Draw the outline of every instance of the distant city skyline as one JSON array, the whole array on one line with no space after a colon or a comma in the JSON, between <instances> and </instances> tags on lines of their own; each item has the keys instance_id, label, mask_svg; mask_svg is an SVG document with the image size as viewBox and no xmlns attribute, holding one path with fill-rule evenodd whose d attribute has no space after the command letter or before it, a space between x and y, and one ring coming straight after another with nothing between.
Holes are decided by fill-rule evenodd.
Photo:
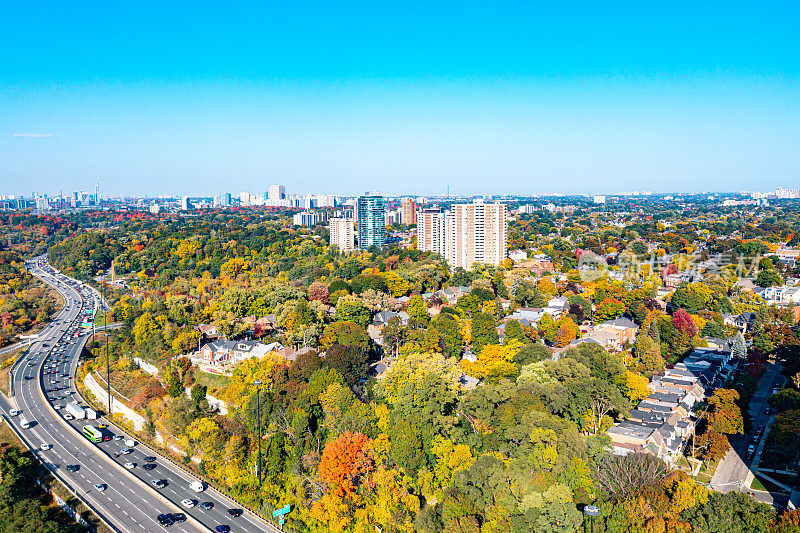
<instances>
[{"instance_id":1,"label":"distant city skyline","mask_svg":"<svg viewBox=\"0 0 800 533\"><path fill-rule=\"evenodd\" d=\"M0 99L0 188L10 193L85 189L98 181L109 196L187 194L214 196L226 190L262 192L270 183L285 183L291 191L355 195L377 188L388 194L460 195L564 193L612 194L618 191L691 192L791 187L800 181L800 54L800 4L789 2L748 3L742 2L672 3L662 6L616 2L547 5L527 3L437 5L411 2L399 9L373 4L263 4L243 6L199 1L184 5L145 4L88 6L59 2L5 4L0 22Z\"/></svg>"}]
</instances>

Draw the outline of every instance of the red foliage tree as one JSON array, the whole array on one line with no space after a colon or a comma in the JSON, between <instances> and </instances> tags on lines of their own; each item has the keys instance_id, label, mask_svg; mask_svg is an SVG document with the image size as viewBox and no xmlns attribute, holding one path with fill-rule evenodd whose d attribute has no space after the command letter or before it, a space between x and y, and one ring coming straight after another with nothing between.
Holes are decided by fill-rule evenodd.
<instances>
[{"instance_id":1,"label":"red foliage tree","mask_svg":"<svg viewBox=\"0 0 800 533\"><path fill-rule=\"evenodd\" d=\"M327 284L319 281L314 281L310 286L308 290L308 298L311 300L317 300L323 303L328 303L329 294L329 290Z\"/></svg>"},{"instance_id":2,"label":"red foliage tree","mask_svg":"<svg viewBox=\"0 0 800 533\"><path fill-rule=\"evenodd\" d=\"M687 311L680 309L673 314L672 319L674 327L689 338L692 338L696 336L698 332L697 326Z\"/></svg>"}]
</instances>

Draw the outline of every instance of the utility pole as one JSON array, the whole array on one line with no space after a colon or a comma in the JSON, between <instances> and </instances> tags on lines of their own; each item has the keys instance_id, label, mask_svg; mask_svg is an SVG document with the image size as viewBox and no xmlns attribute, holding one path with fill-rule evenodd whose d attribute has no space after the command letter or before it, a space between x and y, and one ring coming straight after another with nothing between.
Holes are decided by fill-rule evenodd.
<instances>
[{"instance_id":1,"label":"utility pole","mask_svg":"<svg viewBox=\"0 0 800 533\"><path fill-rule=\"evenodd\" d=\"M261 472L262 468L261 463L262 463L261 448L261 427L260 404L260 386L263 382L260 380L255 380L254 383L257 389L257 416L258 438L258 462L257 467L259 488L261 488Z\"/></svg>"}]
</instances>

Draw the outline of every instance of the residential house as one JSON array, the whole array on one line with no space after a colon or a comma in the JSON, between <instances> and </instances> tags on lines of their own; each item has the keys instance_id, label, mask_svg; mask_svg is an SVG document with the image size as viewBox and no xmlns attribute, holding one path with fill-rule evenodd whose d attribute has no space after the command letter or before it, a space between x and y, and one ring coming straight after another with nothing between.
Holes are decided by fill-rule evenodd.
<instances>
[{"instance_id":1,"label":"residential house","mask_svg":"<svg viewBox=\"0 0 800 533\"><path fill-rule=\"evenodd\" d=\"M588 337L594 340L608 349L621 350L624 345L633 343L639 328L634 322L626 318L618 318L616 319L607 321L593 327L588 333Z\"/></svg>"},{"instance_id":2,"label":"residential house","mask_svg":"<svg viewBox=\"0 0 800 533\"><path fill-rule=\"evenodd\" d=\"M194 327L200 332L201 338L205 338L207 340L218 340L219 336L215 325L211 324L201 324Z\"/></svg>"},{"instance_id":3,"label":"residential house","mask_svg":"<svg viewBox=\"0 0 800 533\"><path fill-rule=\"evenodd\" d=\"M267 344L254 341L242 340L238 341L218 340L203 345L199 351L189 356L190 361L204 371L209 373L230 375L237 363L253 358L261 358L271 353L278 355L283 346L278 342Z\"/></svg>"},{"instance_id":4,"label":"residential house","mask_svg":"<svg viewBox=\"0 0 800 533\"><path fill-rule=\"evenodd\" d=\"M781 286L774 286L765 288L758 294L767 301L768 304L783 305L800 303L800 287L783 285Z\"/></svg>"},{"instance_id":5,"label":"residential house","mask_svg":"<svg viewBox=\"0 0 800 533\"><path fill-rule=\"evenodd\" d=\"M370 338L379 345L383 346L382 331L391 319L395 317L399 319L403 325L407 324L410 316L404 311L397 312L385 310L375 314L372 321L367 328L367 332Z\"/></svg>"},{"instance_id":6,"label":"residential house","mask_svg":"<svg viewBox=\"0 0 800 533\"><path fill-rule=\"evenodd\" d=\"M757 315L753 312L745 312L738 315L726 314L723 315L723 325L732 326L736 328L743 333L746 333L755 320Z\"/></svg>"}]
</instances>

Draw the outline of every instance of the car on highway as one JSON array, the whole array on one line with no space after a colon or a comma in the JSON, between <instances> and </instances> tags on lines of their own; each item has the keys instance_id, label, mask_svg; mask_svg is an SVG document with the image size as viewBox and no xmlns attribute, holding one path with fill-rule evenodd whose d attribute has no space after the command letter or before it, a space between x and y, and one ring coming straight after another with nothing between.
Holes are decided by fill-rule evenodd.
<instances>
[{"instance_id":1,"label":"car on highway","mask_svg":"<svg viewBox=\"0 0 800 533\"><path fill-rule=\"evenodd\" d=\"M232 509L228 509L228 513L231 517L236 518L242 515L244 510L240 509L234 508Z\"/></svg>"},{"instance_id":2,"label":"car on highway","mask_svg":"<svg viewBox=\"0 0 800 533\"><path fill-rule=\"evenodd\" d=\"M200 503L199 507L204 510L209 510L213 509L214 504L211 502L204 502Z\"/></svg>"},{"instance_id":3,"label":"car on highway","mask_svg":"<svg viewBox=\"0 0 800 533\"><path fill-rule=\"evenodd\" d=\"M79 465L71 464L67 464L66 467L68 471L72 472L76 472L78 471L80 467Z\"/></svg>"},{"instance_id":4,"label":"car on highway","mask_svg":"<svg viewBox=\"0 0 800 533\"><path fill-rule=\"evenodd\" d=\"M94 484L94 488L99 491L102 492L106 490L107 486L106 484L102 483L96 483L98 484Z\"/></svg>"},{"instance_id":5,"label":"car on highway","mask_svg":"<svg viewBox=\"0 0 800 533\"><path fill-rule=\"evenodd\" d=\"M197 503L197 501L192 499L185 499L181 501L181 505L184 507L189 508L193 508Z\"/></svg>"},{"instance_id":6,"label":"car on highway","mask_svg":"<svg viewBox=\"0 0 800 533\"><path fill-rule=\"evenodd\" d=\"M126 462L124 465L126 469L134 469L136 465L135 463L131 462Z\"/></svg>"},{"instance_id":7,"label":"car on highway","mask_svg":"<svg viewBox=\"0 0 800 533\"><path fill-rule=\"evenodd\" d=\"M173 519L177 522L182 522L186 521L187 517L184 513L172 513L172 515Z\"/></svg>"},{"instance_id":8,"label":"car on highway","mask_svg":"<svg viewBox=\"0 0 800 533\"><path fill-rule=\"evenodd\" d=\"M174 522L174 520L171 514L159 514L157 517L157 521L158 521L160 525L167 527L172 525Z\"/></svg>"},{"instance_id":9,"label":"car on highway","mask_svg":"<svg viewBox=\"0 0 800 533\"><path fill-rule=\"evenodd\" d=\"M153 463L147 463L142 466L142 468L147 471L154 469L157 465Z\"/></svg>"},{"instance_id":10,"label":"car on highway","mask_svg":"<svg viewBox=\"0 0 800 533\"><path fill-rule=\"evenodd\" d=\"M69 413L64 412L66 413L63 414L63 418L66 420L70 421L74 419L74 416Z\"/></svg>"},{"instance_id":11,"label":"car on highway","mask_svg":"<svg viewBox=\"0 0 800 533\"><path fill-rule=\"evenodd\" d=\"M144 461L147 462L151 463L156 461L156 457L150 456L146 457L144 457Z\"/></svg>"},{"instance_id":12,"label":"car on highway","mask_svg":"<svg viewBox=\"0 0 800 533\"><path fill-rule=\"evenodd\" d=\"M115 435L112 440L119 441L124 439L124 436L120 435Z\"/></svg>"},{"instance_id":13,"label":"car on highway","mask_svg":"<svg viewBox=\"0 0 800 533\"><path fill-rule=\"evenodd\" d=\"M220 525L216 526L215 531L218 533L230 533L231 529L230 526L226 525Z\"/></svg>"},{"instance_id":14,"label":"car on highway","mask_svg":"<svg viewBox=\"0 0 800 533\"><path fill-rule=\"evenodd\" d=\"M132 453L133 453L134 450L130 448L124 448L126 449L123 449L119 452L123 455L126 455Z\"/></svg>"},{"instance_id":15,"label":"car on highway","mask_svg":"<svg viewBox=\"0 0 800 533\"><path fill-rule=\"evenodd\" d=\"M162 479L154 479L150 481L152 485L157 488L162 488L166 487L166 481Z\"/></svg>"}]
</instances>

